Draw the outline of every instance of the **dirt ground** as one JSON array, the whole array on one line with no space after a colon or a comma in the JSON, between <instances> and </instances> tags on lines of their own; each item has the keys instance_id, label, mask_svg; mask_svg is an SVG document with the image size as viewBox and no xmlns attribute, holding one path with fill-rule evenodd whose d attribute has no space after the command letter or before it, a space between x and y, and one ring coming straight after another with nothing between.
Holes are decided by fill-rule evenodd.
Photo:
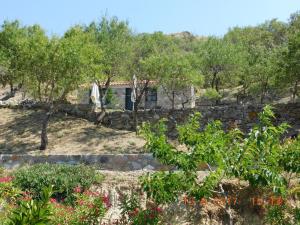
<instances>
[{"instance_id":1,"label":"dirt ground","mask_svg":"<svg viewBox=\"0 0 300 225\"><path fill-rule=\"evenodd\" d=\"M145 141L141 138L136 136L135 132L120 130L116 130L104 127L97 127L92 123L86 120L63 114L58 114L51 118L49 125L48 133L49 145L48 150L42 152L38 150L40 142L41 123L43 119L44 115L42 111L12 109L0 108L0 153L10 153L18 154L22 153L31 154L88 154L113 153L140 153L144 151L143 148Z\"/></svg>"}]
</instances>

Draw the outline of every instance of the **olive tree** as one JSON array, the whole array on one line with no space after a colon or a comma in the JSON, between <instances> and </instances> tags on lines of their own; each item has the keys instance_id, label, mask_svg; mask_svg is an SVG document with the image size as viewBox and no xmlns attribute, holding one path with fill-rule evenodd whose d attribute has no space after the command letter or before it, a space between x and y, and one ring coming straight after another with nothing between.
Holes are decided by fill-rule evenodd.
<instances>
[{"instance_id":1,"label":"olive tree","mask_svg":"<svg viewBox=\"0 0 300 225\"><path fill-rule=\"evenodd\" d=\"M20 87L23 85L25 76L24 69L24 62L25 64L24 56L26 47L27 39L27 31L26 27L22 26L19 21L15 20L16 21L4 21L1 27L0 34L0 68L1 72L0 81L3 86L10 85L11 95L13 96L16 88L13 86L17 83Z\"/></svg>"},{"instance_id":2,"label":"olive tree","mask_svg":"<svg viewBox=\"0 0 300 225\"><path fill-rule=\"evenodd\" d=\"M282 85L287 86L291 86L292 98L294 102L297 95L298 96L299 95L298 90L298 86L300 82L300 65L299 61L300 53L300 13L294 13L296 14L292 14L290 20L288 30L288 39L286 47L282 54L283 68L284 68L283 73L279 80Z\"/></svg>"},{"instance_id":3,"label":"olive tree","mask_svg":"<svg viewBox=\"0 0 300 225\"><path fill-rule=\"evenodd\" d=\"M99 67L96 67L91 75L91 80L97 83L99 87L100 96L101 112L97 119L100 123L103 117L104 117L105 113L104 101L107 96L111 82L114 80L118 80L123 79L126 74L130 58L131 50L131 46L132 32L127 22L118 20L118 18L114 17L110 19L103 17L100 23L93 22L86 28L86 32L90 33L93 37L95 42L101 50L103 57L100 57L97 62Z\"/></svg>"},{"instance_id":4,"label":"olive tree","mask_svg":"<svg viewBox=\"0 0 300 225\"><path fill-rule=\"evenodd\" d=\"M230 75L230 71L233 70L235 64L237 59L235 57L235 49L231 43L219 38L214 37L210 37L206 40L199 42L199 47L195 50L198 57L199 63L201 69L201 73L205 76L205 82L207 86L215 90L219 95L221 86L228 83L231 78ZM217 99L217 103L219 102Z\"/></svg>"},{"instance_id":5,"label":"olive tree","mask_svg":"<svg viewBox=\"0 0 300 225\"><path fill-rule=\"evenodd\" d=\"M30 51L27 70L30 75L28 82L29 89L32 91L33 96L35 96L46 106L45 117L42 124L41 141L40 150L45 150L48 144L47 131L48 123L51 116L56 110L58 105L66 96L70 92L76 89L82 83L86 80L88 80L88 74L96 59L100 58L100 54L96 47L91 40L90 35L86 34L82 28L78 26L76 26L67 31L62 38L54 37L48 39L43 31L38 27L35 26L30 29L29 47Z\"/></svg>"},{"instance_id":6,"label":"olive tree","mask_svg":"<svg viewBox=\"0 0 300 225\"><path fill-rule=\"evenodd\" d=\"M199 86L202 84L203 78L198 72L197 68L193 67L191 63L192 58L194 54L186 53L176 50L170 53L166 53L157 58L157 62L151 67L157 67L157 73L159 76L159 83L162 87L164 91L171 103L172 109L173 111L175 108L175 100L176 96L182 99L181 100L182 108L184 108L187 103L191 101L191 96L187 95L186 91L193 86Z\"/></svg>"},{"instance_id":7,"label":"olive tree","mask_svg":"<svg viewBox=\"0 0 300 225\"><path fill-rule=\"evenodd\" d=\"M137 113L142 99L149 86L151 81L157 82L161 77L161 70L163 70L163 64L160 63L160 54L172 45L171 39L164 35L160 31L152 34L144 34L138 35L134 37L133 51L133 55L131 59L131 64L130 73L128 79L132 79L133 74L136 75L137 81L137 86L135 89L136 95L136 99L134 103L134 127L137 128Z\"/></svg>"},{"instance_id":8,"label":"olive tree","mask_svg":"<svg viewBox=\"0 0 300 225\"><path fill-rule=\"evenodd\" d=\"M234 71L237 85L241 85L242 88L238 94L241 97L245 97L248 95L258 95L262 104L265 100L266 96L270 90L275 89L276 85L275 86L276 77L280 70L279 61L281 57L280 55L283 47L286 41L286 24L279 22L276 20L271 20L254 27L233 28L227 33L224 38L226 41L231 42L236 50L235 56L236 66Z\"/></svg>"}]
</instances>

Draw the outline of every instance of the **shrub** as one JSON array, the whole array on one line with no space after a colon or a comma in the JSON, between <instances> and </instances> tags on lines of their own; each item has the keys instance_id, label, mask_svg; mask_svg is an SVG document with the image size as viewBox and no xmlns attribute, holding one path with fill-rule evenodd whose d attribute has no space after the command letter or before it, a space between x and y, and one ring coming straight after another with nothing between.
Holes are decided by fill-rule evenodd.
<instances>
[{"instance_id":1,"label":"shrub","mask_svg":"<svg viewBox=\"0 0 300 225\"><path fill-rule=\"evenodd\" d=\"M13 209L16 204L18 200L22 195L22 191L17 188L14 187L12 183L12 177L8 177L0 177L0 224L7 224L7 219L11 210Z\"/></svg>"},{"instance_id":2,"label":"shrub","mask_svg":"<svg viewBox=\"0 0 300 225\"><path fill-rule=\"evenodd\" d=\"M53 197L59 200L66 199L67 202L72 202L74 190L77 186L84 190L88 189L93 183L100 182L101 178L96 172L94 168L88 166L80 165L52 164L37 164L30 167L21 168L14 173L14 184L22 189L22 190L31 192L34 198L41 198L40 193L42 193L43 188L46 187L53 186Z\"/></svg>"},{"instance_id":3,"label":"shrub","mask_svg":"<svg viewBox=\"0 0 300 225\"><path fill-rule=\"evenodd\" d=\"M101 220L110 206L109 198L108 197L97 192L86 191L82 193L80 192L80 188L76 188L78 193L75 193L74 196L75 197L74 206L67 206L59 203L54 199L49 199L52 204L54 213L52 220L53 224L70 225L98 225Z\"/></svg>"},{"instance_id":4,"label":"shrub","mask_svg":"<svg viewBox=\"0 0 300 225\"><path fill-rule=\"evenodd\" d=\"M153 126L148 123L144 123L142 127L141 134L146 138L146 148L162 163L169 166L176 167L177 171L173 171L149 173L141 178L142 189L147 193L148 198L158 204L163 204L176 201L177 197L181 195L185 195L199 200L210 197L215 193L220 193L226 198L227 194L223 187L221 180L225 178L230 178L234 177L243 180L248 181L250 186L267 190L271 190L277 195L287 197L288 182L285 174L288 172L299 173L299 140L287 142L283 143L281 138L289 126L285 123L278 125L273 124L275 116L270 106L266 106L263 111L259 114L259 120L258 124L254 125L248 134L243 134L239 129L234 129L227 132L223 132L221 121L213 121L206 125L204 129L200 129L200 114L197 113L191 117L188 123L177 127L179 135L178 140L179 143L186 146L187 151L178 150L168 139L166 135L167 128L163 121L161 121ZM210 171L209 175L202 180L197 179L197 172L199 165L205 163ZM284 215L280 208L271 208L269 215L269 220L274 220L279 222ZM232 222L229 205L225 205L224 209ZM295 189L294 194L298 191Z\"/></svg>"},{"instance_id":5,"label":"shrub","mask_svg":"<svg viewBox=\"0 0 300 225\"><path fill-rule=\"evenodd\" d=\"M51 187L47 188L44 188L40 194L40 198L39 200L35 200L28 198L23 198L19 203L17 207L10 213L8 225L29 225L27 224L34 225L42 224L45 225L50 224L51 219L50 218L52 214L52 210L50 204L49 205L49 200L52 194L52 192Z\"/></svg>"},{"instance_id":6,"label":"shrub","mask_svg":"<svg viewBox=\"0 0 300 225\"><path fill-rule=\"evenodd\" d=\"M123 194L120 200L121 216L121 220L116 222L118 223L116 224L125 225L155 225L159 224L159 223L162 218L162 209L155 204L151 204L147 203L147 208L145 209L141 207L140 200L136 193L132 193L129 195Z\"/></svg>"},{"instance_id":7,"label":"shrub","mask_svg":"<svg viewBox=\"0 0 300 225\"><path fill-rule=\"evenodd\" d=\"M300 168L299 164L300 160L300 138L299 138L295 140L288 139L283 147L282 152L282 156L280 162L283 167L284 167L285 171L295 173L300 173Z\"/></svg>"},{"instance_id":8,"label":"shrub","mask_svg":"<svg viewBox=\"0 0 300 225\"><path fill-rule=\"evenodd\" d=\"M208 88L204 94L204 97L209 100L217 100L221 99L222 96L214 89L210 88Z\"/></svg>"}]
</instances>

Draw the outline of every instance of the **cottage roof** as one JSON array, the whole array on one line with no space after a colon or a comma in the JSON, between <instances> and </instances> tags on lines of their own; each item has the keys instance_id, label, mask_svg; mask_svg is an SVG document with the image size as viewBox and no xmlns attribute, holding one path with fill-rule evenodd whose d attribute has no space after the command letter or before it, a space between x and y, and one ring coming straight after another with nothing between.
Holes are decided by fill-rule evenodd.
<instances>
[{"instance_id":1,"label":"cottage roof","mask_svg":"<svg viewBox=\"0 0 300 225\"><path fill-rule=\"evenodd\" d=\"M126 86L131 87L133 85L132 82L133 81L115 81L110 83L110 87L119 87ZM91 84L90 83L86 83L79 86L82 87L86 87L86 88L91 86ZM154 80L150 80L149 85L154 85L158 83L158 82ZM145 84L146 82L146 80L142 80L144 81L137 81L138 85L141 84ZM101 82L103 83L99 83L104 86L105 84L105 82Z\"/></svg>"}]
</instances>

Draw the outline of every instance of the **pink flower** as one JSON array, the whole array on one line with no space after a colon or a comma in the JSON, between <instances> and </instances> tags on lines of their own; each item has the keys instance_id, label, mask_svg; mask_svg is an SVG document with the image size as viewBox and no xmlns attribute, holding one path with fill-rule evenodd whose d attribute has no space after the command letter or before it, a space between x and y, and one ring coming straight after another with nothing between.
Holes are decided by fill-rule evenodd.
<instances>
[{"instance_id":1,"label":"pink flower","mask_svg":"<svg viewBox=\"0 0 300 225\"><path fill-rule=\"evenodd\" d=\"M84 205L84 201L82 200L78 200L78 204L81 206Z\"/></svg>"},{"instance_id":2,"label":"pink flower","mask_svg":"<svg viewBox=\"0 0 300 225\"><path fill-rule=\"evenodd\" d=\"M13 179L13 177L9 176L5 177L1 177L0 179L0 183L7 183L12 181Z\"/></svg>"},{"instance_id":3,"label":"pink flower","mask_svg":"<svg viewBox=\"0 0 300 225\"><path fill-rule=\"evenodd\" d=\"M163 210L159 207L157 207L156 210L158 213L161 213L162 211Z\"/></svg>"},{"instance_id":4,"label":"pink flower","mask_svg":"<svg viewBox=\"0 0 300 225\"><path fill-rule=\"evenodd\" d=\"M102 198L102 200L105 204L107 208L108 206L108 208L112 205L110 203L109 196L108 195L104 195Z\"/></svg>"},{"instance_id":5,"label":"pink flower","mask_svg":"<svg viewBox=\"0 0 300 225\"><path fill-rule=\"evenodd\" d=\"M74 188L74 192L77 193L81 193L81 188L78 186Z\"/></svg>"},{"instance_id":6,"label":"pink flower","mask_svg":"<svg viewBox=\"0 0 300 225\"><path fill-rule=\"evenodd\" d=\"M57 200L53 198L50 198L50 202L53 203L57 203Z\"/></svg>"}]
</instances>

